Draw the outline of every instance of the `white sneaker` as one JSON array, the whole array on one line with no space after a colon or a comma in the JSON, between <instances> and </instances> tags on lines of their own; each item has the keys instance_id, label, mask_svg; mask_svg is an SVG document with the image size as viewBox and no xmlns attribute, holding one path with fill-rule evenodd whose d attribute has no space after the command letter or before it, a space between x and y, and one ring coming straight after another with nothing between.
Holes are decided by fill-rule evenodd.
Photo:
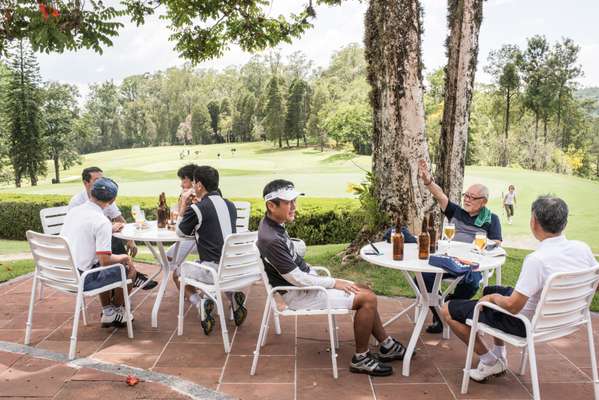
<instances>
[{"instance_id":1,"label":"white sneaker","mask_svg":"<svg viewBox=\"0 0 599 400\"><path fill-rule=\"evenodd\" d=\"M504 374L507 369L504 363L501 359L497 359L496 364L489 366L480 361L477 368L471 370L469 375L471 379L478 382L482 382L486 381L489 377L494 376L498 376Z\"/></svg>"}]
</instances>

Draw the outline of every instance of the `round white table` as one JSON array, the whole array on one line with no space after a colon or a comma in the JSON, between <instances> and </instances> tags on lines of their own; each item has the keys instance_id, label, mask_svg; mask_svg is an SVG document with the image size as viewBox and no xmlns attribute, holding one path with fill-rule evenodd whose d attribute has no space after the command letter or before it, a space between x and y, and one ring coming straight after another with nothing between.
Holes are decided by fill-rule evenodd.
<instances>
[{"instance_id":1,"label":"round white table","mask_svg":"<svg viewBox=\"0 0 599 400\"><path fill-rule=\"evenodd\" d=\"M402 372L403 376L409 376L411 359L419 337L429 312L429 307L433 307L439 312L445 296L461 281L462 277L454 278L444 294L439 294L439 290L443 276L447 271L430 265L427 260L418 260L418 245L410 243L404 245L404 260L394 262L392 244L385 242L376 242L375 246L380 251L379 255L370 254L373 250L369 244L360 249L360 258L372 264L401 271L416 294L416 298L414 303L400 312L384 324L384 327L395 321L411 309L415 307L415 325L403 361ZM481 266L476 270L483 273L485 285L487 281L489 272L495 270L499 271L501 267L505 262L506 256L495 257L477 254L472 251L473 245L468 243L452 242L449 254L458 257L478 262ZM435 273L435 278L431 293L427 290L421 273ZM447 247L447 241L440 241L439 248L439 254L445 254ZM444 324L444 339L449 337L449 328ZM497 277L499 285L500 276L498 272Z\"/></svg>"},{"instance_id":2,"label":"round white table","mask_svg":"<svg viewBox=\"0 0 599 400\"><path fill-rule=\"evenodd\" d=\"M157 317L161 302L167 286L172 265L168 259L163 244L166 243L175 243L174 253L172 259L177 260L180 243L184 241L191 241L195 239L191 237L180 237L174 231L165 229L158 229L156 221L147 221L148 228L143 230L137 229L134 223L126 224L120 232L113 233L113 236L127 241L132 240L136 242L144 242L155 258L160 266L160 270L153 275L150 279L154 279L163 271L163 277L160 283L158 293L152 310L151 321L152 327L156 328L158 324ZM131 296L135 294L139 290L143 288L143 285L132 292Z\"/></svg>"}]
</instances>

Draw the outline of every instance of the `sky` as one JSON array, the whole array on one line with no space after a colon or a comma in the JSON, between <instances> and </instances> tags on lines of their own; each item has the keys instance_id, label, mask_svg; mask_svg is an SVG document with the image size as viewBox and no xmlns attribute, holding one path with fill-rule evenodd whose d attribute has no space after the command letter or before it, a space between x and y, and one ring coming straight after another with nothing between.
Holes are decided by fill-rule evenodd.
<instances>
[{"instance_id":1,"label":"sky","mask_svg":"<svg viewBox=\"0 0 599 400\"><path fill-rule=\"evenodd\" d=\"M483 72L489 52L506 44L516 44L522 48L526 47L526 39L537 34L545 35L551 43L569 37L580 46L579 60L585 75L577 81L582 86L599 86L599 0L572 0L568 2L561 0L488 0L484 4L483 19L479 39L479 65L475 79L480 82L490 82L490 77ZM166 22L152 16L142 28L125 21L125 26L118 37L114 38L114 46L105 49L103 55L84 50L59 54L39 54L39 61L42 78L78 85L82 95L86 95L90 84L112 79L117 82L130 75L154 72L185 63L173 49L174 45L168 39L170 32ZM299 50L303 52L318 66L326 67L333 53L349 43L363 43L364 25L363 20L368 1L346 0L341 6L329 7L320 5L316 7L317 17L313 22L314 27L292 43L279 46L278 50L285 56ZM447 32L446 14L447 0L422 0L424 11L423 60L428 72L446 64L444 43ZM197 67L221 69L231 65L243 65L252 56L233 45L221 58L202 63ZM272 0L268 11L273 17L299 11L304 1L292 0Z\"/></svg>"}]
</instances>

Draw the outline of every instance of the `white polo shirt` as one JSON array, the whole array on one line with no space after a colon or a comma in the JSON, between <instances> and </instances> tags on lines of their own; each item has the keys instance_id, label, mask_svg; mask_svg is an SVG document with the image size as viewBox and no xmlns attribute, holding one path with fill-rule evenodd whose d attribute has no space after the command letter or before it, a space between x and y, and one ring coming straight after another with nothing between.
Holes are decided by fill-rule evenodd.
<instances>
[{"instance_id":1,"label":"white polo shirt","mask_svg":"<svg viewBox=\"0 0 599 400\"><path fill-rule=\"evenodd\" d=\"M90 200L87 192L84 188L84 190L78 194L73 196L69 202L67 210L69 211L72 208L85 203ZM110 220L115 219L122 214L114 201L112 204L107 207L103 210L104 215Z\"/></svg>"},{"instance_id":2,"label":"white polo shirt","mask_svg":"<svg viewBox=\"0 0 599 400\"><path fill-rule=\"evenodd\" d=\"M556 237L546 239L541 242L536 251L528 255L525 259L516 285L515 290L529 298L521 311L522 314L532 319L545 284L550 275L560 272L574 272L593 267L598 264L592 253L590 247L584 242L573 240L567 240L565 236L561 235Z\"/></svg>"},{"instance_id":3,"label":"white polo shirt","mask_svg":"<svg viewBox=\"0 0 599 400\"><path fill-rule=\"evenodd\" d=\"M89 270L92 266L98 262L97 254L112 254L111 248L112 228L112 224L105 216L101 207L90 201L83 204L73 207L66 215L60 234L66 238L70 246L73 257L75 266L82 271Z\"/></svg>"}]
</instances>

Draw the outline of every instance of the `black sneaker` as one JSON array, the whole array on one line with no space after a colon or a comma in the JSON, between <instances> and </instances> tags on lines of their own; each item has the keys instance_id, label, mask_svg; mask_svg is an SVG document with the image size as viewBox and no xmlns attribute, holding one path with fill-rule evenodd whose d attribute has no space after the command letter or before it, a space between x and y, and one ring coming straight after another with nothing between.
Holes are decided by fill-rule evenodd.
<instances>
[{"instance_id":1,"label":"black sneaker","mask_svg":"<svg viewBox=\"0 0 599 400\"><path fill-rule=\"evenodd\" d=\"M358 373L367 374L373 376L388 376L393 374L393 368L388 365L383 363L368 353L367 355L362 358L358 360L355 355L352 358L350 366L350 372L354 373Z\"/></svg>"},{"instance_id":2,"label":"black sneaker","mask_svg":"<svg viewBox=\"0 0 599 400\"><path fill-rule=\"evenodd\" d=\"M434 320L433 323L426 328L426 332L432 334L438 334L443 332L443 325L441 321L439 320Z\"/></svg>"},{"instance_id":3,"label":"black sneaker","mask_svg":"<svg viewBox=\"0 0 599 400\"><path fill-rule=\"evenodd\" d=\"M397 340L393 339L393 345L388 349L382 346L381 345L379 349L379 353L377 357L379 360L387 362L397 360L403 360L406 350L406 348Z\"/></svg>"},{"instance_id":4,"label":"black sneaker","mask_svg":"<svg viewBox=\"0 0 599 400\"><path fill-rule=\"evenodd\" d=\"M126 320L125 316L124 307L117 307L111 315L106 315L102 312L101 321L101 328L116 327L122 327L126 326Z\"/></svg>"},{"instance_id":5,"label":"black sneaker","mask_svg":"<svg viewBox=\"0 0 599 400\"><path fill-rule=\"evenodd\" d=\"M235 292L233 296L234 310L233 315L234 313L234 321L236 326L240 326L245 320L247 316L247 310L244 305L245 301L245 294L242 292Z\"/></svg>"},{"instance_id":6,"label":"black sneaker","mask_svg":"<svg viewBox=\"0 0 599 400\"><path fill-rule=\"evenodd\" d=\"M212 331L214 327L215 323L215 319L211 315L215 307L215 302L211 299L203 299L198 305L198 310L200 314L201 321L201 325L203 329L205 335L209 335ZM203 307L203 313L201 308Z\"/></svg>"},{"instance_id":7,"label":"black sneaker","mask_svg":"<svg viewBox=\"0 0 599 400\"><path fill-rule=\"evenodd\" d=\"M144 273L137 272L137 274L133 282L133 286L135 287L139 287L144 286L141 288L144 290L149 290L154 288L157 286L158 282L151 280L148 279L147 275L143 274ZM148 283L143 286L145 282L147 282Z\"/></svg>"}]
</instances>

